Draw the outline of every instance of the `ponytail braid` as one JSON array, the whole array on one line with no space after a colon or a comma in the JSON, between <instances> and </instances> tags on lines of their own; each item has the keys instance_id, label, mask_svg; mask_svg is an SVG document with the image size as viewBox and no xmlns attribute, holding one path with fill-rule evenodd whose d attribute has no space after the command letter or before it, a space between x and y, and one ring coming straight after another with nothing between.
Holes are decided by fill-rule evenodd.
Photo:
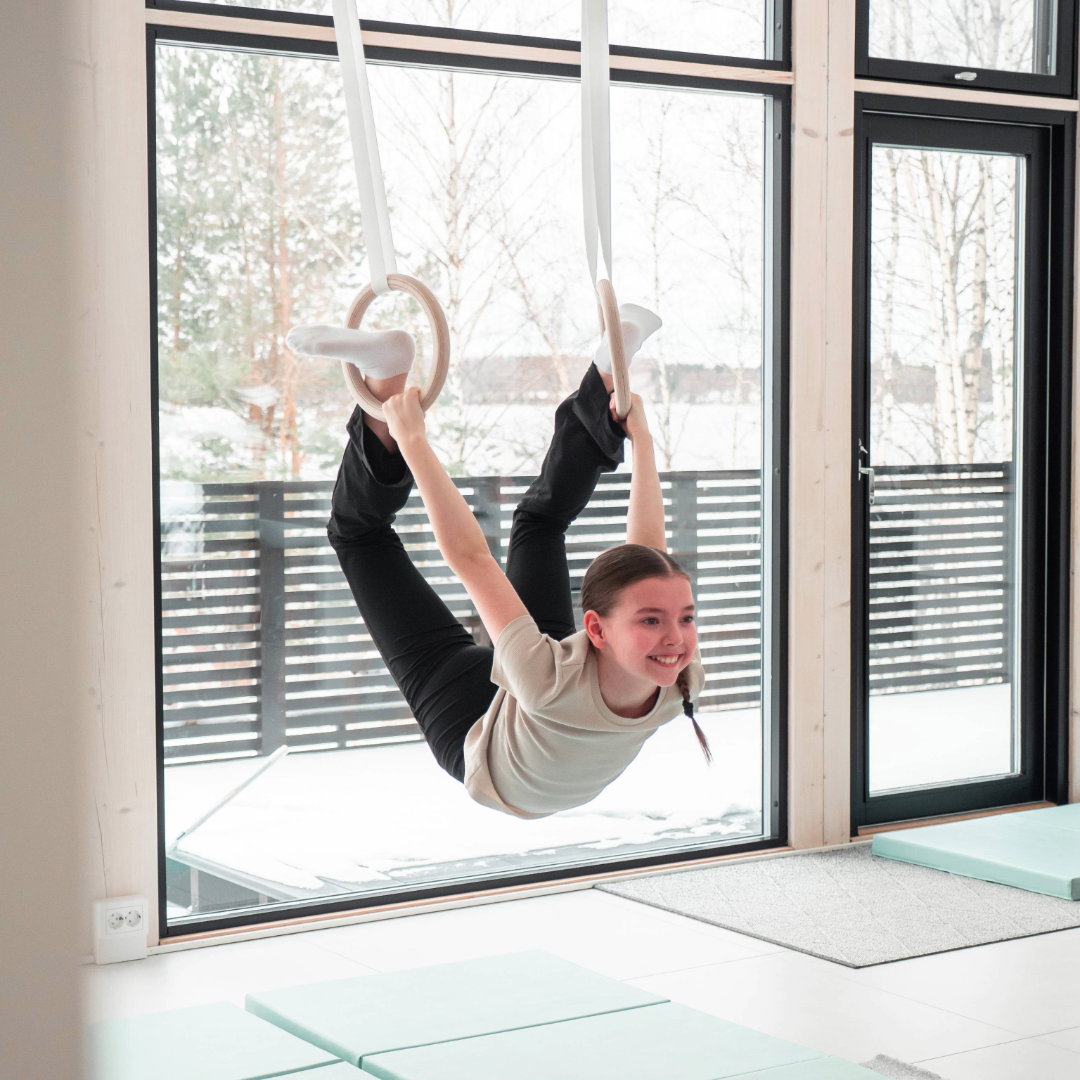
<instances>
[{"instance_id":1,"label":"ponytail braid","mask_svg":"<svg viewBox=\"0 0 1080 1080\"><path fill-rule=\"evenodd\" d=\"M690 691L685 668L678 674L677 685L681 692L683 699L683 712L690 719L696 736L707 763L711 764L713 759L711 749L706 736L694 716L694 707L690 697Z\"/></svg>"}]
</instances>

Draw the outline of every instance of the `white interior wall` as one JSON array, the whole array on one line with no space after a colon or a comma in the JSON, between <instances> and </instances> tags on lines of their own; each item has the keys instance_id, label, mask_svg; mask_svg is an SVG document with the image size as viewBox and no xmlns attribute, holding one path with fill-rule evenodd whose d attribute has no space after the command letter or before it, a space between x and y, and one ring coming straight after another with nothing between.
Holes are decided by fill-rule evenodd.
<instances>
[{"instance_id":1,"label":"white interior wall","mask_svg":"<svg viewBox=\"0 0 1080 1080\"><path fill-rule=\"evenodd\" d=\"M150 420L144 23L155 20L206 25L249 24L244 20L147 11L140 0L77 0L83 21L79 41L79 129L85 134L84 209L88 225L81 248L83 329L89 362L83 372L86 393L81 421L81 525L92 540L80 579L92 629L83 643L80 690L94 705L83 733L93 786L84 803L83 908L95 897L133 892L148 895L156 912L156 796L154 728L153 560ZM792 213L790 643L790 836L797 848L849 840L850 397L854 21L852 0L795 0ZM723 75L790 82L791 75L729 68ZM321 28L288 28L288 33L325 37ZM1073 738L1074 797L1080 797Z\"/></svg>"},{"instance_id":2,"label":"white interior wall","mask_svg":"<svg viewBox=\"0 0 1080 1080\"><path fill-rule=\"evenodd\" d=\"M0 372L0 508L0 714L3 734L0 749L0 1075L21 1080L66 1080L80 1075L76 985L78 904L73 883L80 853L76 834L78 717L84 710L75 661L83 631L77 592L79 554L83 543L76 511L78 428L75 393L77 359L72 330L80 311L73 301L70 250L71 225L68 90L73 64L61 47L67 0L38 0L33 4L7 4L3 11L4 59L0 69Z\"/></svg>"}]
</instances>

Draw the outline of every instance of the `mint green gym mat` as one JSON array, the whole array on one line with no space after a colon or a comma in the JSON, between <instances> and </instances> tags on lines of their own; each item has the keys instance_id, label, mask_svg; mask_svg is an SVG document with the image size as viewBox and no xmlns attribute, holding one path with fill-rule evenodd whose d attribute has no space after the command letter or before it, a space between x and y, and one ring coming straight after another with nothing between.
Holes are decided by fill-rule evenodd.
<instances>
[{"instance_id":1,"label":"mint green gym mat","mask_svg":"<svg viewBox=\"0 0 1080 1080\"><path fill-rule=\"evenodd\" d=\"M227 1002L101 1023L90 1027L91 1080L368 1080L653 1080L664 1076L679 1080L872 1080L877 1074L846 1061L683 1007L542 952L528 952L248 995L248 1007L275 1016L278 1027ZM305 1034L299 1039L283 1026Z\"/></svg>"},{"instance_id":2,"label":"mint green gym mat","mask_svg":"<svg viewBox=\"0 0 1080 1080\"><path fill-rule=\"evenodd\" d=\"M368 1055L622 1010L635 1010L662 1002L662 998L613 980L554 956L535 951L282 989L247 995L247 1010L353 1064L359 1065Z\"/></svg>"},{"instance_id":3,"label":"mint green gym mat","mask_svg":"<svg viewBox=\"0 0 1080 1080\"><path fill-rule=\"evenodd\" d=\"M318 1076L320 1080L344 1080L333 1072L302 1073L337 1061L336 1056L293 1036L231 1004L225 1002L97 1023L88 1028L89 1080L259 1080L300 1072L305 1080Z\"/></svg>"},{"instance_id":4,"label":"mint green gym mat","mask_svg":"<svg viewBox=\"0 0 1080 1080\"><path fill-rule=\"evenodd\" d=\"M730 1077L782 1080L869 1080L876 1075L858 1066L670 1002L635 1009L366 1057L363 1070L382 1080L606 1080L719 1080Z\"/></svg>"},{"instance_id":5,"label":"mint green gym mat","mask_svg":"<svg viewBox=\"0 0 1080 1080\"><path fill-rule=\"evenodd\" d=\"M879 833L873 839L872 851L875 856L907 862L1065 899L1080 900L1080 803L1050 808L1002 814L959 822Z\"/></svg>"},{"instance_id":6,"label":"mint green gym mat","mask_svg":"<svg viewBox=\"0 0 1080 1080\"><path fill-rule=\"evenodd\" d=\"M283 1080L367 1080L367 1076L356 1067L348 1063L340 1061L329 1065L296 1073L286 1074Z\"/></svg>"}]
</instances>

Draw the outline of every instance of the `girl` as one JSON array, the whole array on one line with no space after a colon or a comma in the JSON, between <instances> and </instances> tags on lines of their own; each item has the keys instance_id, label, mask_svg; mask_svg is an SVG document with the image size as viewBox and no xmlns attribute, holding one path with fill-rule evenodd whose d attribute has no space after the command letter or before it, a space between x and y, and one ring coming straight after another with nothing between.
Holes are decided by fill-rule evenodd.
<instances>
[{"instance_id":1,"label":"girl","mask_svg":"<svg viewBox=\"0 0 1080 1080\"><path fill-rule=\"evenodd\" d=\"M349 439L335 487L328 533L362 617L439 764L483 805L524 818L538 818L591 801L627 768L651 733L690 706L703 684L689 577L666 552L661 489L642 403L637 395L623 424L614 420L611 377L605 341L579 387L556 411L554 435L540 472L514 513L505 574L470 510L427 442L418 388L405 389L406 373L390 374L376 362L389 346L406 351L391 368L408 368L412 351L401 339L335 329L336 356L358 363L387 417L382 423L356 409L348 424ZM565 549L565 531L591 498L600 474L617 468L628 436L634 455L625 544L606 551L590 565L581 588L584 630L576 633ZM416 482L439 549L469 594L494 646L478 646L415 567L391 525ZM660 322L652 314L628 304L621 311L628 358ZM289 337L297 351L317 351L311 338ZM695 720L695 730L707 757L709 748Z\"/></svg>"}]
</instances>

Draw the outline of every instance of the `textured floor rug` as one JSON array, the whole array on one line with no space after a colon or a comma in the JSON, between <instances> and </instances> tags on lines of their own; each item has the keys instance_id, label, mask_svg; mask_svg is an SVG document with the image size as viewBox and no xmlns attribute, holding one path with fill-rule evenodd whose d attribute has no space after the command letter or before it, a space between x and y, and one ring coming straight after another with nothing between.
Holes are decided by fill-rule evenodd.
<instances>
[{"instance_id":1,"label":"textured floor rug","mask_svg":"<svg viewBox=\"0 0 1080 1080\"><path fill-rule=\"evenodd\" d=\"M879 1055L870 1061L862 1063L863 1067L895 1080L943 1080L939 1075L884 1055Z\"/></svg>"},{"instance_id":2,"label":"textured floor rug","mask_svg":"<svg viewBox=\"0 0 1080 1080\"><path fill-rule=\"evenodd\" d=\"M872 856L868 841L835 850L658 874L597 886L601 890L855 968L1080 926L1080 903Z\"/></svg>"}]
</instances>

